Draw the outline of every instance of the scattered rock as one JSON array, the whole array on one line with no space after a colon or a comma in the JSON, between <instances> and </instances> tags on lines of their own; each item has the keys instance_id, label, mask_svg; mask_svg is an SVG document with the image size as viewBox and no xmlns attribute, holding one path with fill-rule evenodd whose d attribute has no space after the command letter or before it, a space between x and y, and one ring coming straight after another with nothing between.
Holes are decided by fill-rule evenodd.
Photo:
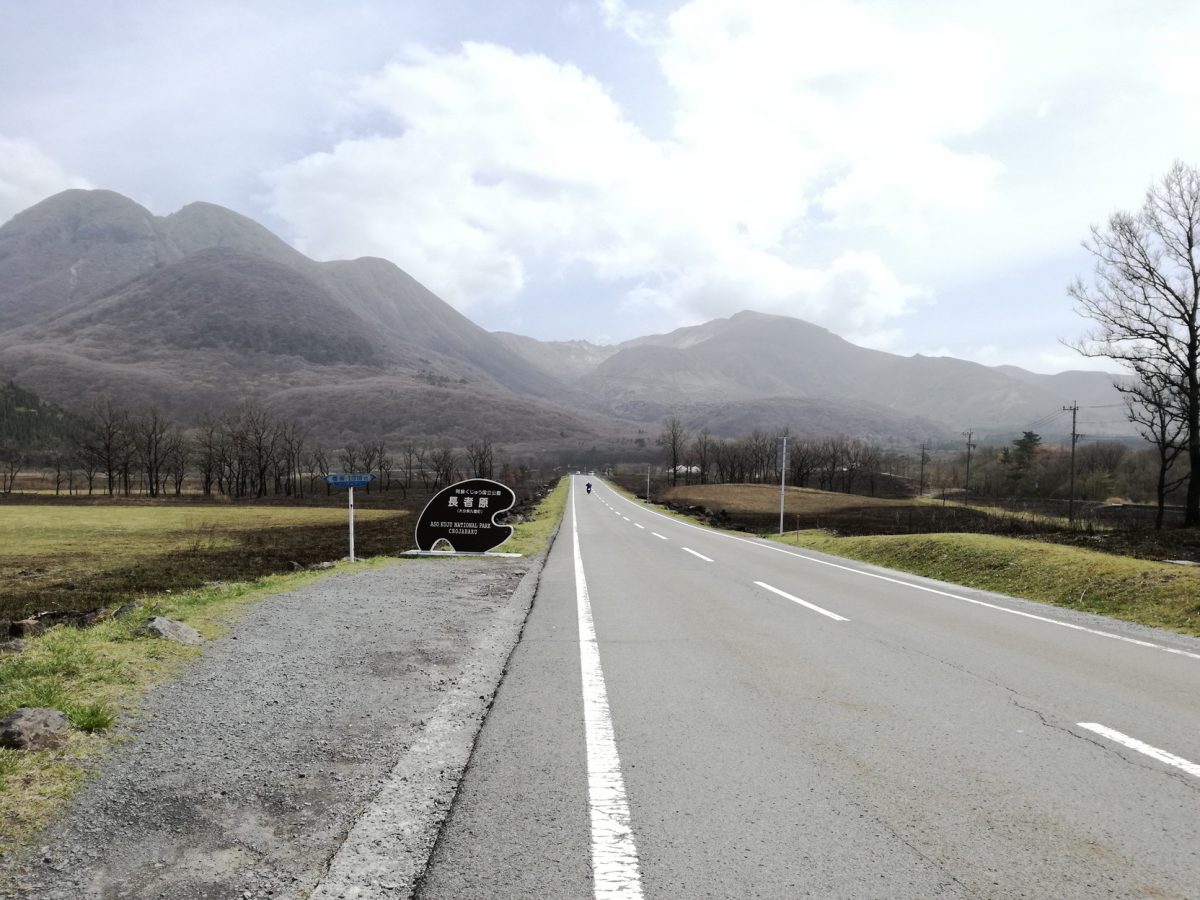
<instances>
[{"instance_id":1,"label":"scattered rock","mask_svg":"<svg viewBox=\"0 0 1200 900\"><path fill-rule=\"evenodd\" d=\"M12 638L27 638L36 636L44 633L47 629L47 624L35 615L26 619L12 622L10 625L8 635Z\"/></svg>"},{"instance_id":2,"label":"scattered rock","mask_svg":"<svg viewBox=\"0 0 1200 900\"><path fill-rule=\"evenodd\" d=\"M80 627L92 627L104 621L112 616L109 610L105 608L98 608L89 611L83 612L73 619L72 624L76 624Z\"/></svg>"},{"instance_id":3,"label":"scattered rock","mask_svg":"<svg viewBox=\"0 0 1200 900\"><path fill-rule=\"evenodd\" d=\"M60 748L67 741L70 731L70 722L66 714L56 709L22 707L0 720L0 746L21 750L31 751Z\"/></svg>"},{"instance_id":4,"label":"scattered rock","mask_svg":"<svg viewBox=\"0 0 1200 900\"><path fill-rule=\"evenodd\" d=\"M336 564L334 562L326 561L310 565L308 568L312 570L324 570L334 568Z\"/></svg>"},{"instance_id":5,"label":"scattered rock","mask_svg":"<svg viewBox=\"0 0 1200 900\"><path fill-rule=\"evenodd\" d=\"M142 630L146 633L160 638L184 644L196 645L204 642L204 638L193 628L186 624L155 615L148 621Z\"/></svg>"},{"instance_id":6,"label":"scattered rock","mask_svg":"<svg viewBox=\"0 0 1200 900\"><path fill-rule=\"evenodd\" d=\"M0 642L0 653L19 653L23 651L26 643L23 639L15 638Z\"/></svg>"},{"instance_id":7,"label":"scattered rock","mask_svg":"<svg viewBox=\"0 0 1200 900\"><path fill-rule=\"evenodd\" d=\"M301 564L293 560L289 562L289 566L293 572L303 570L305 567Z\"/></svg>"},{"instance_id":8,"label":"scattered rock","mask_svg":"<svg viewBox=\"0 0 1200 900\"><path fill-rule=\"evenodd\" d=\"M126 616L134 612L139 608L139 604L135 602L128 602L119 607L113 614L113 617L118 619Z\"/></svg>"}]
</instances>

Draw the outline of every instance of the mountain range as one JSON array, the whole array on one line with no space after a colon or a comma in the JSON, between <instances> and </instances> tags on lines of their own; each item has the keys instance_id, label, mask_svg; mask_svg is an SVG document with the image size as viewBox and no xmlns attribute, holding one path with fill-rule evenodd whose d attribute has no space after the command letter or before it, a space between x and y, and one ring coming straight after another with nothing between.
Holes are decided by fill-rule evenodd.
<instances>
[{"instance_id":1,"label":"mountain range","mask_svg":"<svg viewBox=\"0 0 1200 900\"><path fill-rule=\"evenodd\" d=\"M1091 421L1107 434L1131 434L1110 376L1090 371L1041 376L1012 366L989 367L953 358L907 357L863 348L802 320L751 312L605 347L581 341L551 342L482 329L388 261L372 258L327 262L309 259L254 221L220 206L195 202L164 218L112 191L71 190L50 197L0 225L0 375L77 412L104 396L158 405L184 423L247 398L302 420L313 434L330 440L372 436L465 439L482 436L528 450L594 446L615 452L657 434L664 416L677 414L690 426L721 435L786 424L801 435L847 434L901 445L954 440L963 429L1004 440L1073 401L1092 409Z\"/></svg>"}]
</instances>

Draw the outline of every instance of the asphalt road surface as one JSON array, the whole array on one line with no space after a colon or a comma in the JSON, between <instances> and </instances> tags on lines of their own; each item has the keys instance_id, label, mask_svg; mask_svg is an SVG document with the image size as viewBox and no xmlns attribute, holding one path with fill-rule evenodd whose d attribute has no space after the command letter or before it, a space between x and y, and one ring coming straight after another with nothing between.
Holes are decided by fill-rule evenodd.
<instances>
[{"instance_id":1,"label":"asphalt road surface","mask_svg":"<svg viewBox=\"0 0 1200 900\"><path fill-rule=\"evenodd\" d=\"M1200 897L1200 641L707 530L660 514L626 499L596 479L576 476L568 512L543 574L537 598L424 879L424 898L1077 897Z\"/></svg>"}]
</instances>

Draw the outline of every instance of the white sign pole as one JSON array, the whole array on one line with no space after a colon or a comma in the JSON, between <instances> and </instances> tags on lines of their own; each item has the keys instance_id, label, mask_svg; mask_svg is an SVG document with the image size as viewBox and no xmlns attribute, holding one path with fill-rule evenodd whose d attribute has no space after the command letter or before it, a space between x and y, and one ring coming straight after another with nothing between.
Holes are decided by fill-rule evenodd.
<instances>
[{"instance_id":1,"label":"white sign pole","mask_svg":"<svg viewBox=\"0 0 1200 900\"><path fill-rule=\"evenodd\" d=\"M354 489L351 485L348 490L349 504L349 557L351 562L355 561L354 523Z\"/></svg>"}]
</instances>

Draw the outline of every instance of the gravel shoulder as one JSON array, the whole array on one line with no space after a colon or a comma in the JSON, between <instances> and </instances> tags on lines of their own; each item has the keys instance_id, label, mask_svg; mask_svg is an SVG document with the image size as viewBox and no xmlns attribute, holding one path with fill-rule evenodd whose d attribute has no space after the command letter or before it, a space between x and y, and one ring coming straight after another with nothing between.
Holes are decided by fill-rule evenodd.
<instances>
[{"instance_id":1,"label":"gravel shoulder","mask_svg":"<svg viewBox=\"0 0 1200 900\"><path fill-rule=\"evenodd\" d=\"M261 601L176 680L153 691L102 770L31 850L4 861L0 870L0 898L348 898L407 897L421 872L532 600L545 555L532 559L425 559L337 575Z\"/></svg>"}]
</instances>

